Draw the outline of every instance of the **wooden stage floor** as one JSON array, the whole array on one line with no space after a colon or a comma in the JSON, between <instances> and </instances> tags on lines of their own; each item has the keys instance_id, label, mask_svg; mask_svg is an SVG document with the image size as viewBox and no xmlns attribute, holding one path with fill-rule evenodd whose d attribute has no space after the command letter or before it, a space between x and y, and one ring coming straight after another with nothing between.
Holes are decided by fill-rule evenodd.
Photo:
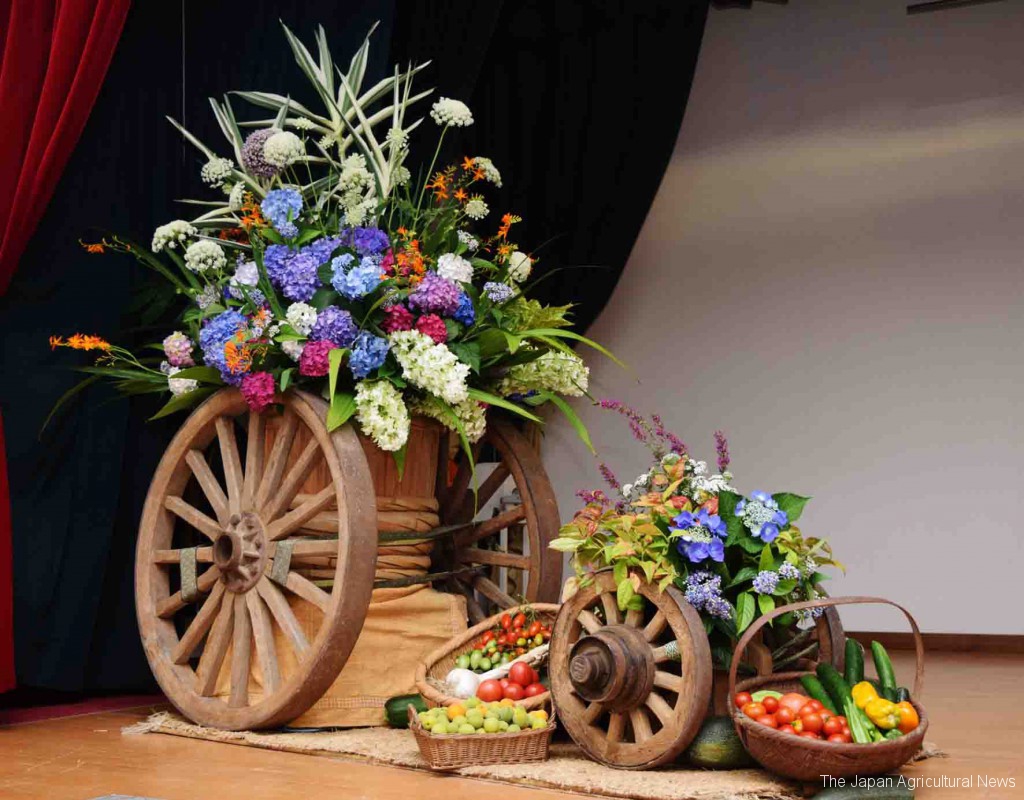
<instances>
[{"instance_id":1,"label":"wooden stage floor","mask_svg":"<svg viewBox=\"0 0 1024 800\"><path fill-rule=\"evenodd\" d=\"M0 799L9 800L44 798L51 800L84 800L111 794L135 795L162 800L199 800L243 797L247 800L279 800L283 798L346 800L469 800L557 800L579 795L489 783L475 780L365 764L184 739L164 735L120 736L121 727L142 719L146 709L85 715L0 728ZM932 721L928 737L950 754L915 767L907 774L936 781L973 776L975 789L919 788L917 798L1024 797L1024 656L945 653L928 655L924 701ZM977 789L978 776L1015 780L1016 788ZM896 653L897 674L912 674L908 653Z\"/></svg>"}]
</instances>

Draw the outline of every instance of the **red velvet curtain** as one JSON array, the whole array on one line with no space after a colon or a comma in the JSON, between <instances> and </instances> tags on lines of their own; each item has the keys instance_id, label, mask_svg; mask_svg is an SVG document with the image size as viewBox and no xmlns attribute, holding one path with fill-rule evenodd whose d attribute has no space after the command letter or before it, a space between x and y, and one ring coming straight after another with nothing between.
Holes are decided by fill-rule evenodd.
<instances>
[{"instance_id":1,"label":"red velvet curtain","mask_svg":"<svg viewBox=\"0 0 1024 800\"><path fill-rule=\"evenodd\" d=\"M21 256L44 211L90 113L118 41L129 5L129 0L0 0L0 40L3 56L0 66L0 117L4 125L3 145L0 149L0 295L6 291ZM14 681L10 510L2 422L0 417L0 692L13 687Z\"/></svg>"}]
</instances>

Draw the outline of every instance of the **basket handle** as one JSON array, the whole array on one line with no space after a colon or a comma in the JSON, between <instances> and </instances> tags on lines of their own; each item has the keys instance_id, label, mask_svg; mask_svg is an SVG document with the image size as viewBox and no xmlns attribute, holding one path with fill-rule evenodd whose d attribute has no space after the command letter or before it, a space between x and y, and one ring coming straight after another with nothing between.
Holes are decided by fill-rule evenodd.
<instances>
[{"instance_id":1,"label":"basket handle","mask_svg":"<svg viewBox=\"0 0 1024 800\"><path fill-rule=\"evenodd\" d=\"M807 609L853 604L883 604L892 606L900 610L908 620L913 634L916 657L916 664L913 694L915 699L919 697L923 688L924 672L924 645L918 625L908 610L896 603L883 598L863 596L845 596L818 599L813 601L806 601L780 606L755 620L744 632L736 645L730 664L728 684L729 698L735 697L737 672L740 660L750 642L760 629L771 620L785 613Z\"/></svg>"}]
</instances>

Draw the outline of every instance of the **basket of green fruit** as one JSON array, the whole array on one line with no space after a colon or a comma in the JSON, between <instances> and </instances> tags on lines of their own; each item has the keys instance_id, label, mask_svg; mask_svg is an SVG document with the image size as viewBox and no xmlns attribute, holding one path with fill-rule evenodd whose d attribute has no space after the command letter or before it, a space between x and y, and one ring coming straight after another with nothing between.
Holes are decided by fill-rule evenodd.
<instances>
[{"instance_id":1,"label":"basket of green fruit","mask_svg":"<svg viewBox=\"0 0 1024 800\"><path fill-rule=\"evenodd\" d=\"M473 696L462 703L436 707L418 714L413 704L408 707L410 727L416 739L421 755L432 769L443 770L486 764L514 764L547 760L550 737L556 727L554 717L542 709L527 710L523 705L507 699L487 703Z\"/></svg>"}]
</instances>

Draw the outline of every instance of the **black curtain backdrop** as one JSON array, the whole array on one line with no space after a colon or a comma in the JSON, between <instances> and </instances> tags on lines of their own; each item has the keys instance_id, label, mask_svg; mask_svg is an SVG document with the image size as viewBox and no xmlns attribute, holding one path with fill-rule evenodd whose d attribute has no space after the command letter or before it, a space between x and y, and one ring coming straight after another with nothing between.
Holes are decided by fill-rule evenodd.
<instances>
[{"instance_id":1,"label":"black curtain backdrop","mask_svg":"<svg viewBox=\"0 0 1024 800\"><path fill-rule=\"evenodd\" d=\"M335 56L344 63L378 19L369 75L382 75L394 61L434 59L422 82L471 105L477 124L450 138L446 156L487 155L502 170L505 188L490 194L493 226L506 209L525 217L514 238L541 258L537 274L568 266L537 286L541 300L577 303L577 328L584 330L607 301L624 266L672 152L692 79L708 2L478 2L439 0L274 0L250 0L243 8L227 2L139 2L134 5L94 112L0 310L0 399L7 428L14 538L16 659L20 685L70 691L139 690L154 686L139 643L134 614L133 567L136 530L149 479L182 417L146 422L160 403L151 397L128 401L97 385L80 397L38 438L43 421L54 401L80 377L67 370L78 354L49 352L47 336L81 330L119 341L154 342L168 331L165 322L138 329L138 314L125 312L149 278L129 257L85 255L77 239L112 230L148 243L155 225L191 214L172 198L205 196L198 174L203 159L163 118L170 113L210 144L223 141L205 98L234 88L276 91L303 102L313 102L277 23L281 18L308 44L317 22L325 26ZM428 120L417 133L423 139L437 134ZM433 143L413 150L428 160Z\"/></svg>"}]
</instances>

